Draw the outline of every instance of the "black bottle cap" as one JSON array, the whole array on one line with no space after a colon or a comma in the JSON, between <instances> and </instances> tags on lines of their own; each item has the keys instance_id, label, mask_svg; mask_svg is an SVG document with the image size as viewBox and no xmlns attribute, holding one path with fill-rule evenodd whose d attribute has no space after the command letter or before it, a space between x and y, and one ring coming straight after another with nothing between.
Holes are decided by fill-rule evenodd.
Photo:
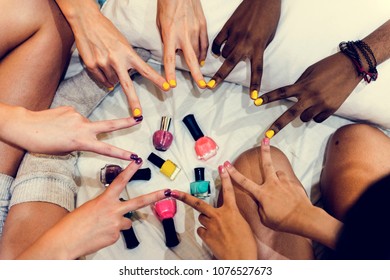
<instances>
[{"instance_id":1,"label":"black bottle cap","mask_svg":"<svg viewBox=\"0 0 390 280\"><path fill-rule=\"evenodd\" d=\"M152 163L158 167L161 168L162 166L165 162L165 160L164 160L157 155L152 152L148 157L147 159Z\"/></svg>"},{"instance_id":2,"label":"black bottle cap","mask_svg":"<svg viewBox=\"0 0 390 280\"><path fill-rule=\"evenodd\" d=\"M205 177L204 176L204 172L205 168L201 167L196 167L198 168L194 168L195 177L195 181L204 181Z\"/></svg>"},{"instance_id":3,"label":"black bottle cap","mask_svg":"<svg viewBox=\"0 0 390 280\"><path fill-rule=\"evenodd\" d=\"M131 249L135 248L140 244L137 238L133 229L133 227L130 227L132 228L126 230L122 230L122 233L124 237L126 243L126 247L129 249Z\"/></svg>"},{"instance_id":4,"label":"black bottle cap","mask_svg":"<svg viewBox=\"0 0 390 280\"><path fill-rule=\"evenodd\" d=\"M138 169L134 174L130 180L130 181L137 180L143 180L147 181L151 179L151 172L150 168L144 168L142 169Z\"/></svg>"},{"instance_id":5,"label":"black bottle cap","mask_svg":"<svg viewBox=\"0 0 390 280\"><path fill-rule=\"evenodd\" d=\"M169 247L173 247L177 246L180 242L179 240L176 232L173 218L168 218L163 220L162 221L162 222L164 229L166 240L166 246Z\"/></svg>"},{"instance_id":6,"label":"black bottle cap","mask_svg":"<svg viewBox=\"0 0 390 280\"><path fill-rule=\"evenodd\" d=\"M183 118L183 121L186 126L190 132L195 141L204 136L204 135L201 130L197 123L193 114L189 114Z\"/></svg>"}]
</instances>

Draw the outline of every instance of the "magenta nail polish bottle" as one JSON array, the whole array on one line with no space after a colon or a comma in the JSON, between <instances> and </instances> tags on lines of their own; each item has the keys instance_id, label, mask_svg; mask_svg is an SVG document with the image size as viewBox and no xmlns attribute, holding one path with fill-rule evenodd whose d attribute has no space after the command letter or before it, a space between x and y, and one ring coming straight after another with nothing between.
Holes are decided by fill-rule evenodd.
<instances>
[{"instance_id":1,"label":"magenta nail polish bottle","mask_svg":"<svg viewBox=\"0 0 390 280\"><path fill-rule=\"evenodd\" d=\"M185 117L184 117L183 121L186 126L190 132L192 136L195 141L195 151L197 155L198 159L205 160L207 160L212 157L216 155L218 148L218 147L214 140L209 137L205 136L204 135L199 127L193 114L190 114Z\"/></svg>"},{"instance_id":2,"label":"magenta nail polish bottle","mask_svg":"<svg viewBox=\"0 0 390 280\"><path fill-rule=\"evenodd\" d=\"M166 247L173 247L177 246L180 242L177 235L174 223L173 217L175 216L177 207L176 204L176 199L172 198L173 197L169 197L156 202L152 206L154 212L158 219L162 222L166 238Z\"/></svg>"},{"instance_id":3,"label":"magenta nail polish bottle","mask_svg":"<svg viewBox=\"0 0 390 280\"><path fill-rule=\"evenodd\" d=\"M157 151L166 151L171 145L174 137L173 137L172 133L169 132L169 128L171 123L171 118L166 116L163 116L161 120L160 129L156 131L153 135L153 144Z\"/></svg>"}]
</instances>

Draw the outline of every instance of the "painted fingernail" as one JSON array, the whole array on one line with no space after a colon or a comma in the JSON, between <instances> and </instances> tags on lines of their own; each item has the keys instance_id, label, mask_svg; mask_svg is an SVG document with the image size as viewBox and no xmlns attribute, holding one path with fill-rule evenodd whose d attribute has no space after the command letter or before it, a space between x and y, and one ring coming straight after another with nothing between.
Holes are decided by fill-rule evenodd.
<instances>
[{"instance_id":1,"label":"painted fingernail","mask_svg":"<svg viewBox=\"0 0 390 280\"><path fill-rule=\"evenodd\" d=\"M213 79L211 80L207 83L207 87L211 88L212 89L215 87L216 83L217 82Z\"/></svg>"},{"instance_id":2,"label":"painted fingernail","mask_svg":"<svg viewBox=\"0 0 390 280\"><path fill-rule=\"evenodd\" d=\"M222 174L226 172L226 170L224 166L220 165L218 168L220 174Z\"/></svg>"},{"instance_id":3,"label":"painted fingernail","mask_svg":"<svg viewBox=\"0 0 390 280\"><path fill-rule=\"evenodd\" d=\"M275 135L275 131L273 130L268 130L265 134L265 136L269 139L270 139Z\"/></svg>"},{"instance_id":4,"label":"painted fingernail","mask_svg":"<svg viewBox=\"0 0 390 280\"><path fill-rule=\"evenodd\" d=\"M170 88L170 84L168 82L164 82L162 86L165 91L169 90Z\"/></svg>"},{"instance_id":5,"label":"painted fingernail","mask_svg":"<svg viewBox=\"0 0 390 280\"><path fill-rule=\"evenodd\" d=\"M199 80L198 82L198 86L201 88L205 88L206 86L206 82L203 80Z\"/></svg>"},{"instance_id":6,"label":"painted fingernail","mask_svg":"<svg viewBox=\"0 0 390 280\"><path fill-rule=\"evenodd\" d=\"M139 108L135 108L133 111L133 115L134 117L138 117L142 115L142 113L140 109Z\"/></svg>"},{"instance_id":7,"label":"painted fingernail","mask_svg":"<svg viewBox=\"0 0 390 280\"><path fill-rule=\"evenodd\" d=\"M263 137L263 143L265 146L269 146L270 142L270 138L265 137L264 139Z\"/></svg>"},{"instance_id":8,"label":"painted fingernail","mask_svg":"<svg viewBox=\"0 0 390 280\"><path fill-rule=\"evenodd\" d=\"M114 87L110 87L106 89L109 91L113 91L114 89Z\"/></svg>"},{"instance_id":9,"label":"painted fingernail","mask_svg":"<svg viewBox=\"0 0 390 280\"><path fill-rule=\"evenodd\" d=\"M205 64L205 61L203 60L201 62L200 60L200 65L202 68Z\"/></svg>"},{"instance_id":10,"label":"painted fingernail","mask_svg":"<svg viewBox=\"0 0 390 280\"><path fill-rule=\"evenodd\" d=\"M168 189L164 191L164 195L167 197L170 197L171 195L171 191L172 190Z\"/></svg>"},{"instance_id":11,"label":"painted fingernail","mask_svg":"<svg viewBox=\"0 0 390 280\"><path fill-rule=\"evenodd\" d=\"M130 158L131 160L135 160L139 158L137 154L131 154Z\"/></svg>"},{"instance_id":12,"label":"painted fingernail","mask_svg":"<svg viewBox=\"0 0 390 280\"><path fill-rule=\"evenodd\" d=\"M225 161L224 166L227 168L231 168L232 166L232 165L229 161Z\"/></svg>"},{"instance_id":13,"label":"painted fingernail","mask_svg":"<svg viewBox=\"0 0 390 280\"><path fill-rule=\"evenodd\" d=\"M136 160L135 158L135 162L138 166L139 165L143 162L142 158L137 158Z\"/></svg>"},{"instance_id":14,"label":"painted fingernail","mask_svg":"<svg viewBox=\"0 0 390 280\"><path fill-rule=\"evenodd\" d=\"M258 98L258 92L257 90L253 90L250 95L251 99L256 101ZM261 98L261 102L262 104L262 100ZM256 105L258 106L262 105L260 104L261 105Z\"/></svg>"},{"instance_id":15,"label":"painted fingernail","mask_svg":"<svg viewBox=\"0 0 390 280\"><path fill-rule=\"evenodd\" d=\"M134 117L134 120L137 122L141 122L143 120L143 116L142 115L138 117Z\"/></svg>"},{"instance_id":16,"label":"painted fingernail","mask_svg":"<svg viewBox=\"0 0 390 280\"><path fill-rule=\"evenodd\" d=\"M177 191L171 191L170 196L175 198L179 198L179 193L178 195Z\"/></svg>"},{"instance_id":17,"label":"painted fingernail","mask_svg":"<svg viewBox=\"0 0 390 280\"><path fill-rule=\"evenodd\" d=\"M169 81L170 88L171 87L176 87L177 85L176 80L173 80L173 79Z\"/></svg>"},{"instance_id":18,"label":"painted fingernail","mask_svg":"<svg viewBox=\"0 0 390 280\"><path fill-rule=\"evenodd\" d=\"M257 106L261 106L263 103L263 99L262 98L258 98L254 100L254 104ZM252 99L252 96L251 97Z\"/></svg>"}]
</instances>

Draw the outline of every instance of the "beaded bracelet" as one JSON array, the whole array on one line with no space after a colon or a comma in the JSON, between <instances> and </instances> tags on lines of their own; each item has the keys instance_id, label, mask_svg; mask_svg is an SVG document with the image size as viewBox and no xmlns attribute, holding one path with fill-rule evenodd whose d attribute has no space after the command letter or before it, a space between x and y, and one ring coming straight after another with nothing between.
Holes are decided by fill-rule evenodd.
<instances>
[{"instance_id":1,"label":"beaded bracelet","mask_svg":"<svg viewBox=\"0 0 390 280\"><path fill-rule=\"evenodd\" d=\"M341 42L339 45L341 52L351 59L358 73L358 75L363 76L364 80L368 83L377 79L378 73L376 68L377 62L373 53L371 49L364 41L359 40L354 42L350 41L346 42ZM359 52L362 54L367 63L369 67L368 71L365 71L362 64Z\"/></svg>"}]
</instances>

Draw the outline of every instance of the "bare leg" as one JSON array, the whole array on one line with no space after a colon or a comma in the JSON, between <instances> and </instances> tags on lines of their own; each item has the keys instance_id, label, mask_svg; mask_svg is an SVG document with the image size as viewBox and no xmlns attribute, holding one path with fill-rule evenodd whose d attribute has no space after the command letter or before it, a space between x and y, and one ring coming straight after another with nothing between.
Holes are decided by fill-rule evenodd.
<instances>
[{"instance_id":1,"label":"bare leg","mask_svg":"<svg viewBox=\"0 0 390 280\"><path fill-rule=\"evenodd\" d=\"M234 185L237 204L243 216L249 223L255 236L258 247L258 257L261 259L314 259L311 240L292 234L274 231L263 225L259 215L257 202L250 196L236 185ZM239 156L234 163L235 168L241 172L245 176L258 184L263 182L261 171L261 157L259 148L252 148ZM295 175L288 160L282 152L274 147L272 147L272 158L276 170L282 170L291 177L291 180L298 180Z\"/></svg>"},{"instance_id":2,"label":"bare leg","mask_svg":"<svg viewBox=\"0 0 390 280\"><path fill-rule=\"evenodd\" d=\"M54 94L68 61L73 40L73 35L66 21L55 2L51 0L16 0L10 1L0 0L0 25L3 29L0 33L0 102L22 106L32 110L39 110L48 108L52 101ZM0 258L14 258L48 228L58 221L58 219L66 214L66 210L53 204L38 202L21 203L11 208L6 221L0 249ZM25 151L0 142L0 154L3 159L0 166L0 173L15 176Z\"/></svg>"},{"instance_id":3,"label":"bare leg","mask_svg":"<svg viewBox=\"0 0 390 280\"><path fill-rule=\"evenodd\" d=\"M384 176L390 174L390 138L379 130L368 125L360 124L344 126L337 130L335 134L331 137L329 141L325 158L325 165L321 175L321 191L323 196L325 208L329 213L340 220L343 220L345 214L361 195L370 185Z\"/></svg>"}]
</instances>

